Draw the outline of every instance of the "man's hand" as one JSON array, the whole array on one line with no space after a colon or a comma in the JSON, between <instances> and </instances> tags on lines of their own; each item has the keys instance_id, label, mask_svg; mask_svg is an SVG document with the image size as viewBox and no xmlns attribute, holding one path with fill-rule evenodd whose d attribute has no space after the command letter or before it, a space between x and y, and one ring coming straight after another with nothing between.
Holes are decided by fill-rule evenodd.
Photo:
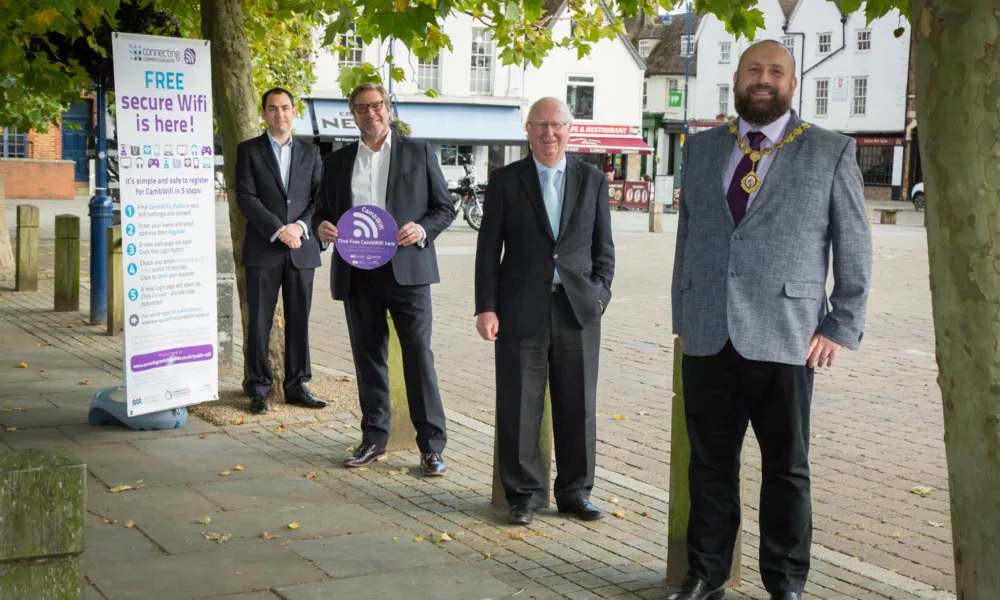
<instances>
[{"instance_id":1,"label":"man's hand","mask_svg":"<svg viewBox=\"0 0 1000 600\"><path fill-rule=\"evenodd\" d=\"M284 226L280 229L278 239L284 243L290 248L297 248L301 247L301 239L304 234L304 230L300 224L296 223L292 223Z\"/></svg>"},{"instance_id":2,"label":"man's hand","mask_svg":"<svg viewBox=\"0 0 1000 600\"><path fill-rule=\"evenodd\" d=\"M328 243L334 242L338 236L338 231L336 226L329 221L322 221L319 226L318 230L318 234L321 241Z\"/></svg>"},{"instance_id":3,"label":"man's hand","mask_svg":"<svg viewBox=\"0 0 1000 600\"><path fill-rule=\"evenodd\" d=\"M496 312L482 312L477 317L476 326L477 330L483 339L487 341L496 341L499 328L499 321Z\"/></svg>"},{"instance_id":4,"label":"man's hand","mask_svg":"<svg viewBox=\"0 0 1000 600\"><path fill-rule=\"evenodd\" d=\"M397 241L400 246L405 247L420 242L423 236L422 231L415 223L410 222L400 227L397 233Z\"/></svg>"},{"instance_id":5,"label":"man's hand","mask_svg":"<svg viewBox=\"0 0 1000 600\"><path fill-rule=\"evenodd\" d=\"M810 368L818 367L832 367L837 356L842 346L817 333L812 339L809 346L807 358L807 363Z\"/></svg>"}]
</instances>

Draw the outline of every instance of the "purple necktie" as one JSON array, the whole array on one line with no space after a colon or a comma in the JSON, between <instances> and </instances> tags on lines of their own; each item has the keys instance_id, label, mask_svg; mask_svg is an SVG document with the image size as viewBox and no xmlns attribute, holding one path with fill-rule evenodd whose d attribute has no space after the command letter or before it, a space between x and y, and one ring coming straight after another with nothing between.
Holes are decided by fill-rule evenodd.
<instances>
[{"instance_id":1,"label":"purple necktie","mask_svg":"<svg viewBox=\"0 0 1000 600\"><path fill-rule=\"evenodd\" d=\"M735 223L737 227L745 216L749 194L741 186L741 181L751 169L752 162L749 154L744 154L737 167L729 186L727 194L727 201ZM750 131L747 135L752 150L759 150L765 135L758 131Z\"/></svg>"}]
</instances>

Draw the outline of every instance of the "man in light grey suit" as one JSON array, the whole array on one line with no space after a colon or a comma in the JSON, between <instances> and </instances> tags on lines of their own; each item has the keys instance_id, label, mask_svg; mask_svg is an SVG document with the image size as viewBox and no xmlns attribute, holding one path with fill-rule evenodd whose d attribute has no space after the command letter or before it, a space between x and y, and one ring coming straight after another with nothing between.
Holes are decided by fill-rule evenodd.
<instances>
[{"instance_id":1,"label":"man in light grey suit","mask_svg":"<svg viewBox=\"0 0 1000 600\"><path fill-rule=\"evenodd\" d=\"M803 123L790 107L796 86L794 60L781 43L767 40L753 45L742 55L733 86L739 121L694 135L684 146L685 176L681 193L672 293L673 332L681 337L684 353L682 366L687 427L692 448L689 476L691 507L688 534L688 576L668 600L720 600L724 595L740 521L739 458L748 423L752 423L762 454L760 574L772 600L800 600L808 576L811 535L811 509L808 455L810 410L814 367L832 366L841 347L857 349L862 339L872 265L872 244L854 139ZM832 249L834 288L828 299L825 287Z\"/></svg>"}]
</instances>

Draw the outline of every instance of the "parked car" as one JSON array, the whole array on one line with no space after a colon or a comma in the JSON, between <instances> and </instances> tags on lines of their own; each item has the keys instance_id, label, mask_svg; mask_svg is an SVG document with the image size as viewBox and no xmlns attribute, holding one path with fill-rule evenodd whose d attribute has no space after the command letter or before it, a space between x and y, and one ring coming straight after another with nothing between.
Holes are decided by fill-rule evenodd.
<instances>
[{"instance_id":1,"label":"parked car","mask_svg":"<svg viewBox=\"0 0 1000 600\"><path fill-rule=\"evenodd\" d=\"M925 209L925 207L923 183L921 182L913 186L911 193L911 199L917 211Z\"/></svg>"}]
</instances>

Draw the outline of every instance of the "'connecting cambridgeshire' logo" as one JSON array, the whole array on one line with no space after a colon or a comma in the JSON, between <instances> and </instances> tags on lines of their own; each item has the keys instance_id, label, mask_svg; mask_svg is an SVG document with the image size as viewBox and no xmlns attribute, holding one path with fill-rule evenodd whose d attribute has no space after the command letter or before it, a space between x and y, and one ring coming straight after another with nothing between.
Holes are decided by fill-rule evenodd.
<instances>
[{"instance_id":1,"label":"'connecting cambridgeshire' logo","mask_svg":"<svg viewBox=\"0 0 1000 600\"><path fill-rule=\"evenodd\" d=\"M140 44L129 44L129 58L135 61L144 62L167 63L167 64L176 63L181 61L181 53L179 50L166 48L155 48L145 47ZM194 64L196 59L194 50L189 48L184 51L184 61L188 64Z\"/></svg>"}]
</instances>

